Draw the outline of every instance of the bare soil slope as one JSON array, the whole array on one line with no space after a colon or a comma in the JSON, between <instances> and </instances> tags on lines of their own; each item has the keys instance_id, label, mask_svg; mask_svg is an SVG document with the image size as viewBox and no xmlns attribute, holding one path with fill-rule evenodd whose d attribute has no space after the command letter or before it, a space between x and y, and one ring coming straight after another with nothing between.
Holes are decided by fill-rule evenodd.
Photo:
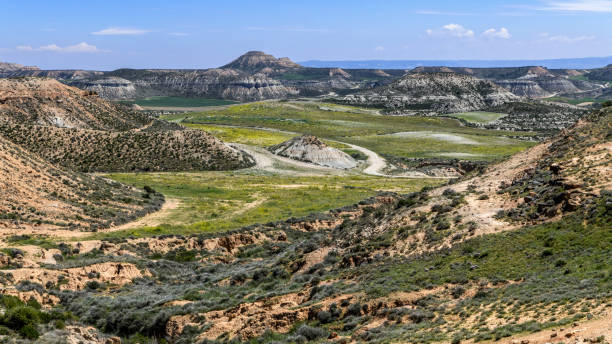
<instances>
[{"instance_id":1,"label":"bare soil slope","mask_svg":"<svg viewBox=\"0 0 612 344\"><path fill-rule=\"evenodd\" d=\"M129 221L158 209L163 202L163 196L156 194L149 194L103 178L65 171L43 160L0 136L0 228L19 228L23 226L49 228L95 229Z\"/></svg>"}]
</instances>

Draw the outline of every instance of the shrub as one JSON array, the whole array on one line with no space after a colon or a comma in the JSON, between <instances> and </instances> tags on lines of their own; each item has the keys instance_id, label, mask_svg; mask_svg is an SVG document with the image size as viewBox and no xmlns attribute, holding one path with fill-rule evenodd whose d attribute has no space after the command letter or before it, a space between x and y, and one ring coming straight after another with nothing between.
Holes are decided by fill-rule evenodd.
<instances>
[{"instance_id":1,"label":"shrub","mask_svg":"<svg viewBox=\"0 0 612 344\"><path fill-rule=\"evenodd\" d=\"M146 184L143 188L146 193L148 194L152 194L156 192L154 189L147 185Z\"/></svg>"},{"instance_id":2,"label":"shrub","mask_svg":"<svg viewBox=\"0 0 612 344\"><path fill-rule=\"evenodd\" d=\"M86 283L86 288L90 290L96 290L101 288L103 286L97 281L93 280Z\"/></svg>"},{"instance_id":3,"label":"shrub","mask_svg":"<svg viewBox=\"0 0 612 344\"><path fill-rule=\"evenodd\" d=\"M298 329L296 333L300 336L302 336L311 341L317 340L318 339L327 337L329 335L327 331L325 329L314 327L309 326L305 324Z\"/></svg>"},{"instance_id":4,"label":"shrub","mask_svg":"<svg viewBox=\"0 0 612 344\"><path fill-rule=\"evenodd\" d=\"M5 325L12 329L17 330L27 325L34 325L41 321L40 312L35 309L31 307L25 306L20 306L11 309L6 313L4 321Z\"/></svg>"},{"instance_id":5,"label":"shrub","mask_svg":"<svg viewBox=\"0 0 612 344\"><path fill-rule=\"evenodd\" d=\"M22 327L19 331L20 335L25 338L33 340L38 339L40 335L38 331L35 326L29 324Z\"/></svg>"},{"instance_id":6,"label":"shrub","mask_svg":"<svg viewBox=\"0 0 612 344\"><path fill-rule=\"evenodd\" d=\"M332 314L328 311L322 310L317 313L317 319L320 323L324 324L328 323L332 321Z\"/></svg>"},{"instance_id":7,"label":"shrub","mask_svg":"<svg viewBox=\"0 0 612 344\"><path fill-rule=\"evenodd\" d=\"M434 318L434 314L431 312L426 310L416 309L411 309L409 312L409 317L413 322L418 323L419 323L423 321L429 320Z\"/></svg>"},{"instance_id":8,"label":"shrub","mask_svg":"<svg viewBox=\"0 0 612 344\"><path fill-rule=\"evenodd\" d=\"M357 303L352 304L348 307L347 311L347 315L361 316L361 305L358 301Z\"/></svg>"},{"instance_id":9,"label":"shrub","mask_svg":"<svg viewBox=\"0 0 612 344\"><path fill-rule=\"evenodd\" d=\"M0 304L5 308L9 309L24 305L24 303L18 298L14 296L10 295L2 295L0 299Z\"/></svg>"}]
</instances>

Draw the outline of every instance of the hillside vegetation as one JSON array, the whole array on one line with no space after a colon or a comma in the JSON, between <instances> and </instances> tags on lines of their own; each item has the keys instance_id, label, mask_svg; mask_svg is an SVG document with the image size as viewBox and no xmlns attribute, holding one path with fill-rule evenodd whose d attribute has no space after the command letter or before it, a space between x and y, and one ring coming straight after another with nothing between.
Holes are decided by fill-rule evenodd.
<instances>
[{"instance_id":1,"label":"hillside vegetation","mask_svg":"<svg viewBox=\"0 0 612 344\"><path fill-rule=\"evenodd\" d=\"M611 308L610 247L612 240L611 144L612 111L600 111L589 116L556 137L486 169L482 174L436 188L429 187L409 194L382 193L350 206L299 218L254 225L228 232L141 238L114 236L99 242L73 242L70 246L83 248L77 253L65 249L65 260L53 265L68 275L59 290L39 276L40 286L29 289L40 299L57 300L60 309L71 311L82 321L111 334L142 341L155 338L178 342L269 342L294 343L335 341L378 342L450 342L498 340L517 335L548 339L602 342L611 335L608 328ZM122 264L121 285L110 284L108 273L78 281L75 269L85 269L94 264ZM86 280L93 283L80 288ZM12 274L21 276L18 268Z\"/></svg>"},{"instance_id":2,"label":"hillside vegetation","mask_svg":"<svg viewBox=\"0 0 612 344\"><path fill-rule=\"evenodd\" d=\"M43 160L22 148L0 137L0 188L2 192L0 199L0 228L9 229L20 229L43 225L45 228L60 229L95 229L123 223L157 210L163 202L163 196L154 192L143 192L131 187L103 178L86 175L61 169Z\"/></svg>"},{"instance_id":3,"label":"hillside vegetation","mask_svg":"<svg viewBox=\"0 0 612 344\"><path fill-rule=\"evenodd\" d=\"M254 162L249 156L230 147L205 132L197 130L187 130L179 125L158 120L147 115L101 99L95 93L64 85L53 79L35 78L0 79L0 119L1 135L35 153L47 160L71 170L87 172L102 171L230 170L250 166Z\"/></svg>"}]
</instances>

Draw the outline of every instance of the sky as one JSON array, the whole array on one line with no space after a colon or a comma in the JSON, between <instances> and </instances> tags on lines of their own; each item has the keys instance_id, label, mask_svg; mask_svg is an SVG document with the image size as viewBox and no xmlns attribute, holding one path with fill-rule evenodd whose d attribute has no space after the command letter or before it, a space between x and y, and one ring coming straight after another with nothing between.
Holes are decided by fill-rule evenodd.
<instances>
[{"instance_id":1,"label":"sky","mask_svg":"<svg viewBox=\"0 0 612 344\"><path fill-rule=\"evenodd\" d=\"M423 59L445 60L454 59L543 59L612 56L612 0L574 0L490 1L472 0L453 1L389 0L364 1L358 0L311 0L307 1L237 0L214 1L96 0L80 1L46 0L0 0L0 61L32 65L45 69L82 69L111 70L119 68L209 68L223 65L249 50L260 50L279 57L288 57L295 61L316 60L358 60L375 59L398 60Z\"/></svg>"}]
</instances>

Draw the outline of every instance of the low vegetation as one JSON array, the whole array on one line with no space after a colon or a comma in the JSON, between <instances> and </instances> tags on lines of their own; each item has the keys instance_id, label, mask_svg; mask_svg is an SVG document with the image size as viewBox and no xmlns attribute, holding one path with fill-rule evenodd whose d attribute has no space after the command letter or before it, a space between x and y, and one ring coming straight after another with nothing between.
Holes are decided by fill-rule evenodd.
<instances>
[{"instance_id":1,"label":"low vegetation","mask_svg":"<svg viewBox=\"0 0 612 344\"><path fill-rule=\"evenodd\" d=\"M367 176L318 176L298 177L247 171L232 172L162 173L112 174L107 176L117 181L141 188L148 184L168 198L174 198L180 201L179 207L160 220L160 225L150 228L140 228L104 234L100 237L147 236L165 234L184 234L225 231L255 224L302 216L351 204L375 194L379 191L412 192L426 185L440 184L442 180L414 179L403 179L391 180L383 178Z\"/></svg>"},{"instance_id":2,"label":"low vegetation","mask_svg":"<svg viewBox=\"0 0 612 344\"><path fill-rule=\"evenodd\" d=\"M127 101L122 101L122 103L129 104L137 104L146 107L195 107L218 106L236 104L236 101L215 99L203 98L174 97L167 96L158 96L152 97Z\"/></svg>"},{"instance_id":3,"label":"low vegetation","mask_svg":"<svg viewBox=\"0 0 612 344\"><path fill-rule=\"evenodd\" d=\"M489 123L497 120L507 115L505 114L496 113L488 112L465 112L463 113L458 113L448 114L448 116L453 117L465 120L471 123Z\"/></svg>"},{"instance_id":4,"label":"low vegetation","mask_svg":"<svg viewBox=\"0 0 612 344\"><path fill-rule=\"evenodd\" d=\"M456 120L448 118L406 116L383 116L372 113L355 111L348 107L331 104L316 104L300 102L264 102L231 106L225 109L185 115L181 114L163 116L167 120L178 120L187 125L201 124L212 125L218 124L271 128L306 134L311 134L323 139L335 140L364 146L381 154L392 156L416 158L421 157L439 157L440 153L463 154L468 160L492 160L510 155L534 144L533 143L506 137L517 133L466 127ZM443 135L416 136L389 135L404 132L423 132ZM459 140L447 140L448 135L459 138ZM462 142L461 138L470 140L468 145ZM534 134L526 132L520 135L529 136ZM426 152L425 147L434 147Z\"/></svg>"}]
</instances>

